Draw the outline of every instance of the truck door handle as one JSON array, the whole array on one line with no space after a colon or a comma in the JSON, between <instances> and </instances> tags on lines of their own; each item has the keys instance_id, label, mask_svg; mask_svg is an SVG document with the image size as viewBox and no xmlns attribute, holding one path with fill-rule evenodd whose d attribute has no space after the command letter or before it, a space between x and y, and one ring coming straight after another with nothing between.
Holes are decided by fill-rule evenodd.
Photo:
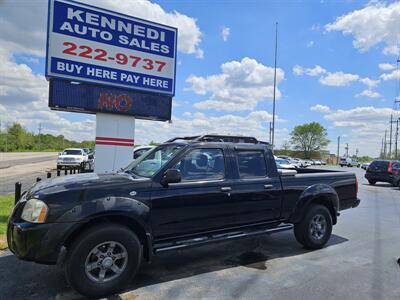
<instances>
[{"instance_id":1,"label":"truck door handle","mask_svg":"<svg viewBox=\"0 0 400 300\"><path fill-rule=\"evenodd\" d=\"M273 185L271 184L265 184L264 187L265 189L269 189L273 188Z\"/></svg>"},{"instance_id":2,"label":"truck door handle","mask_svg":"<svg viewBox=\"0 0 400 300\"><path fill-rule=\"evenodd\" d=\"M221 192L230 192L232 190L231 187L221 187Z\"/></svg>"}]
</instances>

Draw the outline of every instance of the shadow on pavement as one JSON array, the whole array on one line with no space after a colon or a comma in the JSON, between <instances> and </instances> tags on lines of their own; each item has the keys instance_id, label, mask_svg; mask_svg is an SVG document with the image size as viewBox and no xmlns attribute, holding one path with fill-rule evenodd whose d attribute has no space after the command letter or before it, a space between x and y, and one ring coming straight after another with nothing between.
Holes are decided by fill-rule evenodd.
<instances>
[{"instance_id":1,"label":"shadow on pavement","mask_svg":"<svg viewBox=\"0 0 400 300\"><path fill-rule=\"evenodd\" d=\"M295 256L310 252L297 243L292 231L282 233L221 243L167 253L154 257L152 264L143 264L137 275L125 292L133 292L137 289L143 287L211 272L242 266L263 271L268 270L268 261L278 258ZM2 292L2 298L9 299L84 299L69 287L60 268L55 266L47 266L21 261L12 255L7 255L0 258L0 288ZM333 234L326 247L348 242L347 239ZM114 295L109 299L120 299L119 295Z\"/></svg>"}]
</instances>

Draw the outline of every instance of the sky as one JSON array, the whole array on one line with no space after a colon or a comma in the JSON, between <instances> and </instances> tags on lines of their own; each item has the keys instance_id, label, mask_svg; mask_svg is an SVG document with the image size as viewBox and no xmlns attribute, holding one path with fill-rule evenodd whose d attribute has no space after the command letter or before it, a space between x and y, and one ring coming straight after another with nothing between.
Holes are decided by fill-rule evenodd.
<instances>
[{"instance_id":1,"label":"sky","mask_svg":"<svg viewBox=\"0 0 400 300\"><path fill-rule=\"evenodd\" d=\"M250 135L266 141L269 137L268 128L272 117L275 23L278 22L277 94L276 109L277 118L275 134L277 148L290 139L290 133L296 125L315 121L327 128L330 143L327 149L336 154L336 137L341 136L343 154L344 144L349 143L349 153L378 157L384 132L388 127L400 79L400 71L396 63L400 50L400 1L388 1L195 1L83 0L83 2L179 28L176 82L176 93L173 99L172 122L136 120L135 144L145 144L152 140L161 142L175 136L215 133ZM18 122L31 131L37 133L40 122L43 128L42 133L63 134L66 138L78 140L95 140L95 115L51 111L48 107L48 83L44 77L47 9L47 0L0 0L0 120L3 127Z\"/></svg>"}]
</instances>

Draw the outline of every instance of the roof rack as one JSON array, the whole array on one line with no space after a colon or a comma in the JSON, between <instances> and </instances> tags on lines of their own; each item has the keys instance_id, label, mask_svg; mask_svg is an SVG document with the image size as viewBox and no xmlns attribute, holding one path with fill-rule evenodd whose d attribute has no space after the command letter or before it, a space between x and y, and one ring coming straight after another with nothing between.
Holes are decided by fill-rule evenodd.
<instances>
[{"instance_id":1,"label":"roof rack","mask_svg":"<svg viewBox=\"0 0 400 300\"><path fill-rule=\"evenodd\" d=\"M169 140L166 142L174 142L178 140L188 141L193 142L222 142L241 143L262 144L270 145L269 144L269 143L261 141L258 141L256 138L247 136L243 136L223 135L212 134L208 134L206 135L191 136L183 137L176 137Z\"/></svg>"}]
</instances>

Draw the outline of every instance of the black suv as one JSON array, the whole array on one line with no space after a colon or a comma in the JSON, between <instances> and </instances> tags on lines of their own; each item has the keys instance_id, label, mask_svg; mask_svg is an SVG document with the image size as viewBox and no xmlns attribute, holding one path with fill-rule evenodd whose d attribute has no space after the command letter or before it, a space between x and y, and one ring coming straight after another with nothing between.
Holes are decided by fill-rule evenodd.
<instances>
[{"instance_id":1,"label":"black suv","mask_svg":"<svg viewBox=\"0 0 400 300\"><path fill-rule=\"evenodd\" d=\"M365 178L368 180L369 184L373 185L377 182L385 182L387 183L394 184L393 170L393 166L394 164L398 165L396 161L386 160L376 160L371 163L367 169L365 174Z\"/></svg>"},{"instance_id":2,"label":"black suv","mask_svg":"<svg viewBox=\"0 0 400 300\"><path fill-rule=\"evenodd\" d=\"M66 274L72 286L82 294L92 297L102 297L121 290L134 276L143 260L150 262L154 254L262 234L293 229L297 241L309 249L320 249L328 242L341 210L358 206L356 176L352 173L336 171L304 169L295 170L278 170L270 146L251 137L213 136L203 136L173 139L147 152L124 169L116 173L70 175L42 181L24 193L14 208L8 222L7 237L10 250L21 259L47 264L60 264L65 266Z\"/></svg>"}]
</instances>

